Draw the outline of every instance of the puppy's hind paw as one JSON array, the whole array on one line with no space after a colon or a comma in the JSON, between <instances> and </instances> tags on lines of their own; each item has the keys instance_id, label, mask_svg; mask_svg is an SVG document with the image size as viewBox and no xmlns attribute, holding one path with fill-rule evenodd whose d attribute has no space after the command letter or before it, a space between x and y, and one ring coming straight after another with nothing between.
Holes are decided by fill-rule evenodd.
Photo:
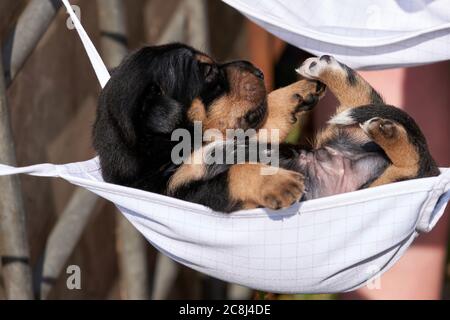
<instances>
[{"instance_id":1,"label":"puppy's hind paw","mask_svg":"<svg viewBox=\"0 0 450 320\"><path fill-rule=\"evenodd\" d=\"M386 140L395 139L399 130L399 124L391 120L375 117L368 120L362 124L359 125L368 136L376 141L381 140Z\"/></svg>"},{"instance_id":2,"label":"puppy's hind paw","mask_svg":"<svg viewBox=\"0 0 450 320\"><path fill-rule=\"evenodd\" d=\"M314 57L306 59L300 67L295 71L305 78L310 79L315 79L320 80L325 72L330 71L341 71L342 68L338 61L333 57L328 55L324 55L319 58Z\"/></svg>"},{"instance_id":3,"label":"puppy's hind paw","mask_svg":"<svg viewBox=\"0 0 450 320\"><path fill-rule=\"evenodd\" d=\"M278 169L278 172L274 175L270 176L266 176L267 182L262 185L260 194L261 200L257 201L265 207L275 210L288 207L300 200L304 192L304 177L299 173L283 169Z\"/></svg>"}]
</instances>

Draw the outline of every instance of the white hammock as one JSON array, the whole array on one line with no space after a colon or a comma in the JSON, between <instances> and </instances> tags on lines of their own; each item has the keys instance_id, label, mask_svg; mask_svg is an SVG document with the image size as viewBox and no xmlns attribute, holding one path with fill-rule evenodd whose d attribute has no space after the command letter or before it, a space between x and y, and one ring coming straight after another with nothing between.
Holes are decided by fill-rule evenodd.
<instances>
[{"instance_id":1,"label":"white hammock","mask_svg":"<svg viewBox=\"0 0 450 320\"><path fill-rule=\"evenodd\" d=\"M365 284L368 279L385 271L398 260L419 233L431 230L441 216L450 197L450 169L445 169L439 177L411 180L304 202L280 211L261 209L242 211L229 214L217 213L203 206L156 194L102 182L98 159L63 165L44 164L21 168L16 168L0 165L0 175L24 173L40 176L60 177L76 185L83 187L116 204L119 209L153 246L173 259L191 268L223 280L270 292L303 293L337 292L351 290Z\"/></svg>"},{"instance_id":2,"label":"white hammock","mask_svg":"<svg viewBox=\"0 0 450 320\"><path fill-rule=\"evenodd\" d=\"M256 23L282 39L317 56L325 54L332 55L342 62L354 68L374 69L414 65L450 59L450 4L448 0L425 1L421 0L383 0L379 1L367 0L264 0L222 0L234 7Z\"/></svg>"},{"instance_id":3,"label":"white hammock","mask_svg":"<svg viewBox=\"0 0 450 320\"><path fill-rule=\"evenodd\" d=\"M384 272L398 260L419 233L430 231L440 218L450 197L450 169L444 169L439 177L411 180L299 203L287 209L278 211L258 209L225 214L215 212L203 206L156 194L103 182L98 158L83 162L62 165L44 164L21 168L0 165L0 175L24 174L62 178L73 184L83 187L116 204L119 209L153 246L173 259L193 269L223 280L270 292L295 293L341 292L355 289L363 285L370 279ZM63 0L73 19L101 83L106 83L109 76L100 59L93 60L98 54L69 6L67 0Z\"/></svg>"}]
</instances>

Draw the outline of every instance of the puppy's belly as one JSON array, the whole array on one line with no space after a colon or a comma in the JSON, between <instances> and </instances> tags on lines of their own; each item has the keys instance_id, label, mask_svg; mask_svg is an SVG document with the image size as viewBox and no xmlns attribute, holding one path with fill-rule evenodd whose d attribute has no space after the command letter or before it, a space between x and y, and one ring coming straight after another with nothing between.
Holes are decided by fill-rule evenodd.
<instances>
[{"instance_id":1,"label":"puppy's belly","mask_svg":"<svg viewBox=\"0 0 450 320\"><path fill-rule=\"evenodd\" d=\"M314 150L310 152L301 150L296 157L287 163L282 161L282 166L302 173L305 177L305 192L303 200L307 200L319 198L357 190L368 187L369 184L382 174L389 163L382 154L374 153L370 153L358 155L343 156L343 154L334 150L322 150Z\"/></svg>"}]
</instances>

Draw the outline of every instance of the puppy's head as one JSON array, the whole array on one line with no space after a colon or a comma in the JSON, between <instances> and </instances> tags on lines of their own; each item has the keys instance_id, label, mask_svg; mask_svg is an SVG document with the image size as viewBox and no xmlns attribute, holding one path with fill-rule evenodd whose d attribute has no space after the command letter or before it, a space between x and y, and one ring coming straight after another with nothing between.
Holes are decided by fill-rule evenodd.
<instances>
[{"instance_id":1,"label":"puppy's head","mask_svg":"<svg viewBox=\"0 0 450 320\"><path fill-rule=\"evenodd\" d=\"M101 93L97 122L105 113L120 133L120 137L127 145L132 146L150 136L170 136L174 129L191 127L194 121L202 121L203 129L214 128L224 131L228 128L245 128L257 127L264 119L266 112L266 92L261 71L248 62L238 61L222 64L215 61L207 55L185 45L179 44L171 44L163 46L145 47L127 57L119 67L115 69L109 82Z\"/></svg>"}]
</instances>

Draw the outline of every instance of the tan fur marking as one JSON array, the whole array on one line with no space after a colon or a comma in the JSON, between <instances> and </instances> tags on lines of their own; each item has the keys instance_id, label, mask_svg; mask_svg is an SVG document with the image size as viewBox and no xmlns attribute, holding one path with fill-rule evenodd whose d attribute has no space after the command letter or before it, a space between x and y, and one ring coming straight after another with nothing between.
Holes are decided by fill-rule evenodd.
<instances>
[{"instance_id":1,"label":"tan fur marking","mask_svg":"<svg viewBox=\"0 0 450 320\"><path fill-rule=\"evenodd\" d=\"M414 145L408 140L408 134L404 128L400 124L389 122L393 124L387 137L380 128L380 124L385 120L379 119L380 120L371 122L365 130L373 140L375 142L383 149L388 157L391 161L392 165L386 169L380 177L372 183L370 187L378 186L384 184L407 178L411 178L417 175L419 168L419 161L420 157Z\"/></svg>"},{"instance_id":2,"label":"tan fur marking","mask_svg":"<svg viewBox=\"0 0 450 320\"><path fill-rule=\"evenodd\" d=\"M207 115L207 117L204 121L204 129L217 129L224 133L226 129L235 129L240 127L238 121L239 118L244 116L251 108L250 104L246 103L238 98L228 95L222 97L218 99L210 106L210 110Z\"/></svg>"},{"instance_id":3,"label":"tan fur marking","mask_svg":"<svg viewBox=\"0 0 450 320\"><path fill-rule=\"evenodd\" d=\"M173 194L176 189L189 182L201 179L205 174L206 168L202 161L203 157L204 148L203 147L193 152L190 156L190 159L180 166L177 170L172 176L169 181L167 191L169 195Z\"/></svg>"},{"instance_id":4,"label":"tan fur marking","mask_svg":"<svg viewBox=\"0 0 450 320\"><path fill-rule=\"evenodd\" d=\"M281 142L285 140L290 131L292 130L295 123L293 120L293 116L296 110L302 101L303 98L310 94L315 94L317 85L316 82L305 80L301 80L290 85L271 92L268 96L268 115L265 122L260 129L271 130L275 129L279 131L279 137ZM297 116L302 114L300 111Z\"/></svg>"},{"instance_id":5,"label":"tan fur marking","mask_svg":"<svg viewBox=\"0 0 450 320\"><path fill-rule=\"evenodd\" d=\"M417 175L417 170L411 167L401 168L392 165L386 169L381 176L376 179L369 187L374 187L382 185L391 183L397 181L401 179L411 178Z\"/></svg>"},{"instance_id":6,"label":"tan fur marking","mask_svg":"<svg viewBox=\"0 0 450 320\"><path fill-rule=\"evenodd\" d=\"M392 136L388 137L382 134L378 122L374 122L373 128L369 129L369 136L384 150L386 154L395 166L403 168L412 167L418 167L419 158L420 158L414 145L409 141L407 132L401 125L394 123L394 132Z\"/></svg>"},{"instance_id":7,"label":"tan fur marking","mask_svg":"<svg viewBox=\"0 0 450 320\"><path fill-rule=\"evenodd\" d=\"M194 99L190 107L187 112L188 119L192 121L204 121L206 117L206 112L204 104L200 101L201 100L197 98L195 99Z\"/></svg>"},{"instance_id":8,"label":"tan fur marking","mask_svg":"<svg viewBox=\"0 0 450 320\"><path fill-rule=\"evenodd\" d=\"M361 129L358 125L342 127L340 128L334 125L330 125L325 128L316 134L315 140L313 145L316 149L320 148L328 142L336 138L339 133L339 130L343 130L347 131L352 138L356 141L359 141L361 145L371 140L367 136Z\"/></svg>"},{"instance_id":9,"label":"tan fur marking","mask_svg":"<svg viewBox=\"0 0 450 320\"><path fill-rule=\"evenodd\" d=\"M352 85L348 83L346 71L342 69L336 71L333 67L329 69L326 69L320 74L319 79L321 82L325 83L330 90L335 95L338 100L340 105L337 110L337 114L349 108L364 105L371 103L371 98L372 88L360 75L355 72L354 75L356 79L356 83Z\"/></svg>"},{"instance_id":10,"label":"tan fur marking","mask_svg":"<svg viewBox=\"0 0 450 320\"><path fill-rule=\"evenodd\" d=\"M314 142L314 148L319 148L323 145L332 140L335 139L338 134L338 128L334 126L327 126L327 127L318 132L315 137Z\"/></svg>"},{"instance_id":11,"label":"tan fur marking","mask_svg":"<svg viewBox=\"0 0 450 320\"><path fill-rule=\"evenodd\" d=\"M244 208L249 209L259 207L267 207L273 209L277 209L290 206L294 202L300 199L304 189L303 176L296 172L278 168L276 173L269 175L261 175L262 170L270 168L268 165L257 163L247 163L245 164L238 164L231 167L228 173L230 198L236 202L241 202Z\"/></svg>"},{"instance_id":12,"label":"tan fur marking","mask_svg":"<svg viewBox=\"0 0 450 320\"><path fill-rule=\"evenodd\" d=\"M218 99L210 106L207 113L207 117L204 122L204 129L217 129L224 133L226 129L233 129L242 128L242 118L250 111L261 105L265 101L266 93L263 81L250 72L241 69L237 67L230 67L227 71L228 78L230 85L230 92L226 95Z\"/></svg>"},{"instance_id":13,"label":"tan fur marking","mask_svg":"<svg viewBox=\"0 0 450 320\"><path fill-rule=\"evenodd\" d=\"M202 54L197 54L196 57L197 61L202 62L200 63L213 64L214 62L209 56Z\"/></svg>"}]
</instances>

